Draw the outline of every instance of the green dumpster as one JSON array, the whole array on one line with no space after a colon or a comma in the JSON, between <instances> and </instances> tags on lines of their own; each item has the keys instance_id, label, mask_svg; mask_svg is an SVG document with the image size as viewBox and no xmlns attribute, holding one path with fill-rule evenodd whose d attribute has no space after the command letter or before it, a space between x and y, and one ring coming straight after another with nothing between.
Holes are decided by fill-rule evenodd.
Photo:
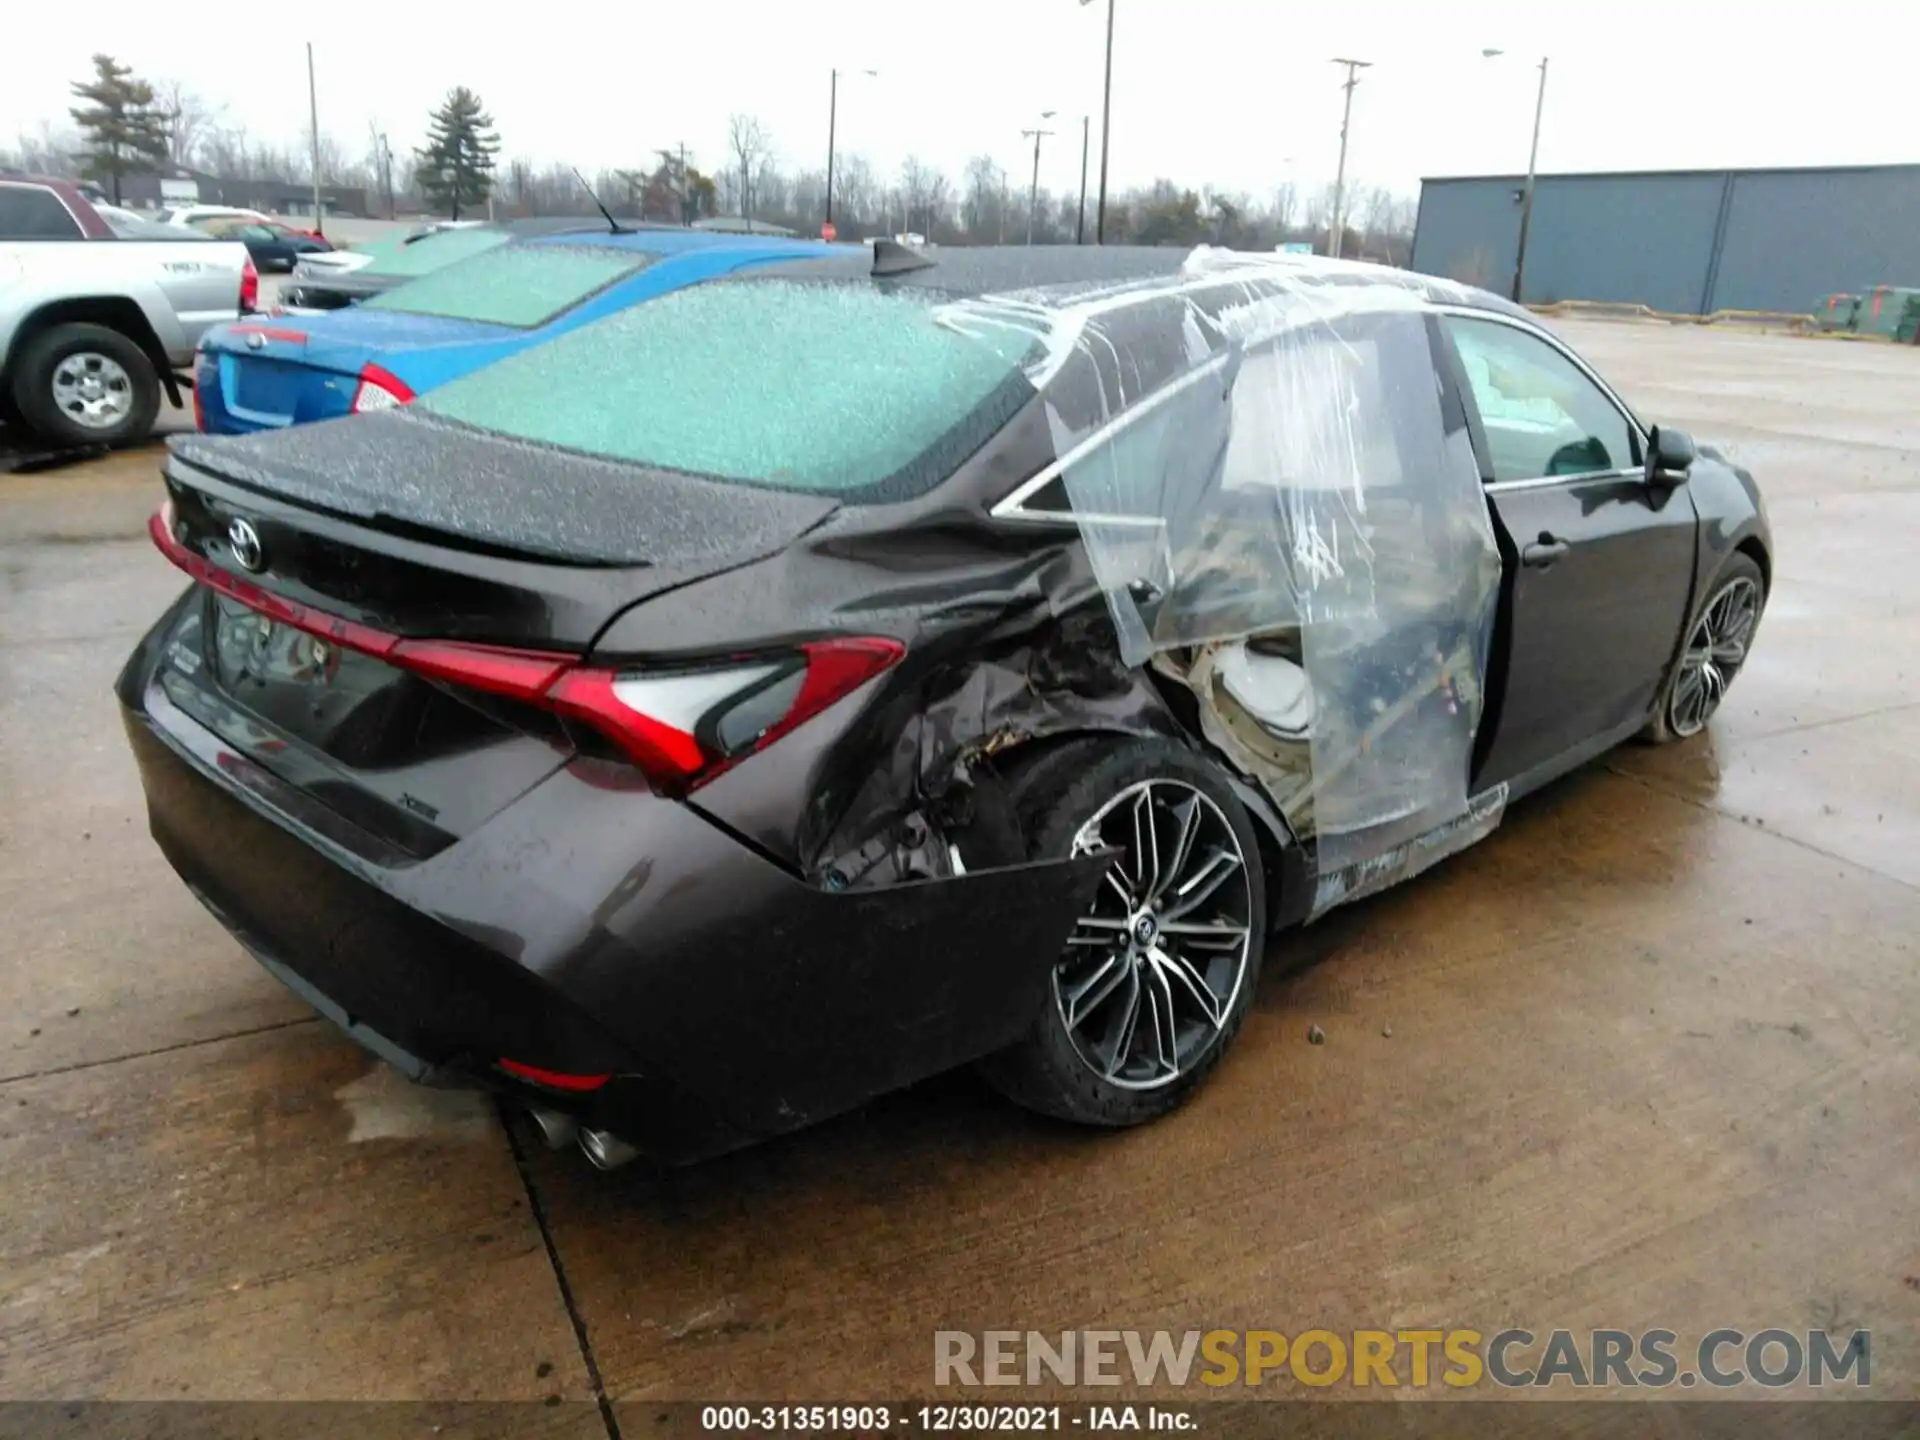
<instances>
[{"instance_id":1,"label":"green dumpster","mask_svg":"<svg viewBox=\"0 0 1920 1440\"><path fill-rule=\"evenodd\" d=\"M1895 335L1897 342L1905 344L1920 344L1920 293L1908 297L1902 309Z\"/></svg>"},{"instance_id":2,"label":"green dumpster","mask_svg":"<svg viewBox=\"0 0 1920 1440\"><path fill-rule=\"evenodd\" d=\"M1920 294L1920 289L1890 285L1878 285L1860 297L1858 311L1853 328L1863 333L1878 334L1893 338L1899 329L1909 301Z\"/></svg>"}]
</instances>

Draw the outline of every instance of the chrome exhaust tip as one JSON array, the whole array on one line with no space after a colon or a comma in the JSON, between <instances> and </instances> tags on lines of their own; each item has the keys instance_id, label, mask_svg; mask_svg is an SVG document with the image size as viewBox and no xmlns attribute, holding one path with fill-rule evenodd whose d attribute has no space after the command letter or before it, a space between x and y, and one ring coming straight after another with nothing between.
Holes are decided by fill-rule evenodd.
<instances>
[{"instance_id":1,"label":"chrome exhaust tip","mask_svg":"<svg viewBox=\"0 0 1920 1440\"><path fill-rule=\"evenodd\" d=\"M528 1113L537 1125L548 1148L552 1150L561 1150L575 1141L579 1133L578 1121L572 1116L553 1110L537 1107L529 1107Z\"/></svg>"},{"instance_id":2,"label":"chrome exhaust tip","mask_svg":"<svg viewBox=\"0 0 1920 1440\"><path fill-rule=\"evenodd\" d=\"M581 1149L596 1167L604 1171L616 1170L638 1158L640 1152L636 1147L606 1131L585 1129L578 1132L578 1140Z\"/></svg>"}]
</instances>

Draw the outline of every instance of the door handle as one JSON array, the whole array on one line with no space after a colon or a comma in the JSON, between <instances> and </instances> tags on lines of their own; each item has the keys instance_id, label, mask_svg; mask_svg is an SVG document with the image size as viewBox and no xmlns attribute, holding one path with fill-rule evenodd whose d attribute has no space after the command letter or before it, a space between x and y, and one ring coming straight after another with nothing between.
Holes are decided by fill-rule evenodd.
<instances>
[{"instance_id":1,"label":"door handle","mask_svg":"<svg viewBox=\"0 0 1920 1440\"><path fill-rule=\"evenodd\" d=\"M1542 531L1537 542L1525 546L1520 552L1523 565L1533 568L1548 568L1568 553L1570 547L1568 542Z\"/></svg>"}]
</instances>

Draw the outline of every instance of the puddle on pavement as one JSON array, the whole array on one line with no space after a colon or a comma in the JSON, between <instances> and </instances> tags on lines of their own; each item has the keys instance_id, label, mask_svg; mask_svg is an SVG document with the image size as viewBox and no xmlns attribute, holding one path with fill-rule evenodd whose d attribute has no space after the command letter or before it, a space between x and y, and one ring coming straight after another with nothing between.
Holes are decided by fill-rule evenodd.
<instances>
[{"instance_id":1,"label":"puddle on pavement","mask_svg":"<svg viewBox=\"0 0 1920 1440\"><path fill-rule=\"evenodd\" d=\"M483 1092L435 1089L415 1084L390 1067L379 1063L358 1079L336 1090L335 1097L348 1111L352 1122L348 1143L390 1139L419 1139L479 1141L491 1134L495 1121L493 1107Z\"/></svg>"}]
</instances>

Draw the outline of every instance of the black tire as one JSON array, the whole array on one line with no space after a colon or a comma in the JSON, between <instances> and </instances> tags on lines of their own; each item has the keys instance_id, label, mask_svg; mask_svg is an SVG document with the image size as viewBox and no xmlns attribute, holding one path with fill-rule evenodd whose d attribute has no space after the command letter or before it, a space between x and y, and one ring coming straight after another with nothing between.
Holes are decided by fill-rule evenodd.
<instances>
[{"instance_id":1,"label":"black tire","mask_svg":"<svg viewBox=\"0 0 1920 1440\"><path fill-rule=\"evenodd\" d=\"M90 323L71 323L52 327L26 341L12 369L11 398L23 423L43 439L61 445L120 445L145 439L151 431L160 407L160 384L151 359L137 343L116 330ZM111 425L87 426L61 406L54 392L55 373L70 356L96 354L118 366L128 385L126 410Z\"/></svg>"},{"instance_id":2,"label":"black tire","mask_svg":"<svg viewBox=\"0 0 1920 1440\"><path fill-rule=\"evenodd\" d=\"M1105 806L1147 782L1160 782L1153 795L1198 792L1214 809L1194 804L1192 814L1203 818L1205 841L1224 855L1227 830L1237 846L1244 883L1222 902L1237 916L1244 907L1248 936L1239 954L1238 977L1229 995L1208 989L1219 1020L1187 1018L1193 1049L1166 1077L1128 1083L1101 1073L1076 1043L1063 1015L1061 986L1109 957L1072 949L1063 960L1050 981L1047 1002L1027 1034L1007 1049L979 1063L981 1073L1001 1094L1034 1111L1084 1124L1118 1128L1145 1123L1175 1110L1208 1078L1235 1037L1252 1003L1266 939L1266 896L1257 833L1233 791L1215 769L1184 748L1162 739L1075 742L1050 750L1011 777L1015 801L1028 840L1029 858L1059 858L1070 854L1079 831ZM1157 939L1163 956L1171 950L1217 969L1219 952L1177 949L1188 943L1165 931ZM1134 955L1133 947L1115 944L1114 958ZM1180 1000L1190 1008L1198 991L1178 991ZM1107 1003L1125 1006L1125 997L1088 1007L1092 1017ZM1152 967L1134 962L1135 974L1152 974ZM1242 883L1230 877L1215 895ZM1172 1005L1173 988L1163 982L1161 989ZM1116 873L1133 862L1130 850ZM1175 908L1164 897L1156 909ZM1149 992L1136 981L1135 996Z\"/></svg>"},{"instance_id":3,"label":"black tire","mask_svg":"<svg viewBox=\"0 0 1920 1440\"><path fill-rule=\"evenodd\" d=\"M1700 732L1722 701L1716 698L1704 717L1694 724L1692 715L1676 713L1676 703L1681 700L1681 686L1689 671L1688 656L1694 651L1707 615L1723 597L1743 584L1752 586L1758 601L1745 636L1741 660L1726 672L1720 694L1722 698L1744 664L1746 648L1750 647L1764 613L1767 594L1765 578L1758 564L1747 553L1735 552L1704 588L1702 602L1688 620L1683 650L1661 690L1655 713L1638 737L1649 743L1666 744L1686 739Z\"/></svg>"}]
</instances>

